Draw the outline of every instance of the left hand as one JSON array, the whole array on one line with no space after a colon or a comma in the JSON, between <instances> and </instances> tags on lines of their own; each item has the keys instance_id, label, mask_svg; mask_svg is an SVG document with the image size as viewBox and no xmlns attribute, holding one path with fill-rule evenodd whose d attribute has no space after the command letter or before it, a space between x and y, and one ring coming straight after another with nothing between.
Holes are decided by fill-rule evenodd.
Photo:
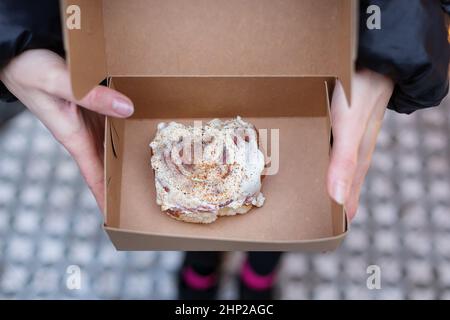
<instances>
[{"instance_id":1,"label":"left hand","mask_svg":"<svg viewBox=\"0 0 450 320\"><path fill-rule=\"evenodd\" d=\"M103 137L104 115L125 118L133 113L134 108L130 99L115 90L102 86L96 86L81 100L76 100L72 93L69 71L65 61L55 53L48 50L37 49L23 52L12 60L0 73L0 79L15 96L33 113L37 116L59 142L67 149L78 165L101 210L104 211L104 190L103 157Z\"/></svg>"},{"instance_id":2,"label":"left hand","mask_svg":"<svg viewBox=\"0 0 450 320\"><path fill-rule=\"evenodd\" d=\"M349 106L341 84L338 81L333 94L331 108L331 119L333 131L333 142L331 158L328 172L327 183L328 192L333 199L345 207L349 220L353 219L357 210L361 188L370 165L372 156L385 111L393 90L394 84L390 78L367 69L363 69L355 73L352 82L352 93L351 106Z\"/></svg>"}]
</instances>

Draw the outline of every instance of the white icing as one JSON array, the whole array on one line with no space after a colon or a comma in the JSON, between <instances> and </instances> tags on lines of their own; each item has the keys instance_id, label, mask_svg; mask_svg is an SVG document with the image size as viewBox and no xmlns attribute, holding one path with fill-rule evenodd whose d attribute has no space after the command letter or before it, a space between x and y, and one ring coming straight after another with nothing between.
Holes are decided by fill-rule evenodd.
<instances>
[{"instance_id":1,"label":"white icing","mask_svg":"<svg viewBox=\"0 0 450 320\"><path fill-rule=\"evenodd\" d=\"M151 165L155 172L155 182L157 194L157 203L165 210L169 209L181 212L196 212L201 211L216 212L221 208L229 208L239 212L239 208L246 205L262 206L265 199L261 192L261 174L264 168L264 155L258 148L257 133L253 126L238 117L235 119L224 121L217 119L212 120L203 126L187 126L174 122L159 124L155 139L150 144L153 155L151 159Z\"/></svg>"}]
</instances>

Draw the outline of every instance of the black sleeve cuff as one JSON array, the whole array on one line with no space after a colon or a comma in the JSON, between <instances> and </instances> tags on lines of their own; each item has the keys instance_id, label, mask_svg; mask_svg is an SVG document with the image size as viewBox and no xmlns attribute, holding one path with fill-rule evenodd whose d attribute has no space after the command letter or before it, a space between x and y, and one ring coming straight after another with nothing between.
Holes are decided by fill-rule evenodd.
<instances>
[{"instance_id":1,"label":"black sleeve cuff","mask_svg":"<svg viewBox=\"0 0 450 320\"><path fill-rule=\"evenodd\" d=\"M367 68L390 77L395 81L395 87L391 98L388 107L400 113L410 113L416 110L439 105L447 93L449 88L448 77L450 50L447 38L446 15L440 4L440 1L380 0L360 0L360 31L357 66ZM381 29L369 30L366 25L367 14L366 10L369 5L378 5L381 10Z\"/></svg>"},{"instance_id":2,"label":"black sleeve cuff","mask_svg":"<svg viewBox=\"0 0 450 320\"><path fill-rule=\"evenodd\" d=\"M12 102L17 101L17 99L6 87L3 83L3 82L0 81L0 101L3 102Z\"/></svg>"},{"instance_id":3,"label":"black sleeve cuff","mask_svg":"<svg viewBox=\"0 0 450 320\"><path fill-rule=\"evenodd\" d=\"M22 1L12 0L0 0L0 70L4 67L16 56L29 49L49 49L64 57L64 52L61 23L60 19L59 0ZM7 89L0 80L0 100L5 101L14 101L16 99Z\"/></svg>"}]
</instances>

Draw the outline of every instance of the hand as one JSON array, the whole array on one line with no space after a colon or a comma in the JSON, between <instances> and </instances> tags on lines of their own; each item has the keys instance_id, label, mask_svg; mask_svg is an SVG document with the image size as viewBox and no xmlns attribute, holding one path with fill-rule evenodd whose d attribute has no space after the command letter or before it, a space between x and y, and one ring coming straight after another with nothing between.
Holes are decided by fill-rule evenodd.
<instances>
[{"instance_id":1,"label":"hand","mask_svg":"<svg viewBox=\"0 0 450 320\"><path fill-rule=\"evenodd\" d=\"M134 109L132 102L125 96L118 92L103 86L97 86L82 99L78 101L73 97L70 81L69 72L64 60L56 54L48 50L29 50L21 54L11 61L0 73L0 79L13 94L33 113L38 117L60 143L64 145L77 163L83 176L94 195L101 210L104 208L103 138L104 115L119 117L128 117L133 113Z\"/></svg>"},{"instance_id":2,"label":"hand","mask_svg":"<svg viewBox=\"0 0 450 320\"><path fill-rule=\"evenodd\" d=\"M338 82L333 93L331 108L331 119L333 131L333 145L327 180L328 192L333 199L345 207L349 220L355 216L357 210L361 188L370 165L377 138L385 111L393 90L394 85L392 79L366 69L357 71L352 81L352 92L351 107L349 107L341 84Z\"/></svg>"}]
</instances>

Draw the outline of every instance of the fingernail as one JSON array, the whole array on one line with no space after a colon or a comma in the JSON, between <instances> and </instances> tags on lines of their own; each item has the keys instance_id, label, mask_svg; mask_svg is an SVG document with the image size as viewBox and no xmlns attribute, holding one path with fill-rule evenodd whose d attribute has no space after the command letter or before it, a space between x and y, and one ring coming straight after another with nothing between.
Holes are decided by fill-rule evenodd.
<instances>
[{"instance_id":1,"label":"fingernail","mask_svg":"<svg viewBox=\"0 0 450 320\"><path fill-rule=\"evenodd\" d=\"M123 99L117 98L113 100L112 107L115 112L119 115L125 117L131 116L133 114L134 110L133 105L129 102Z\"/></svg>"},{"instance_id":2,"label":"fingernail","mask_svg":"<svg viewBox=\"0 0 450 320\"><path fill-rule=\"evenodd\" d=\"M336 181L334 184L333 191L333 197L335 201L342 205L343 205L346 199L347 189L346 185L344 182L340 181Z\"/></svg>"}]
</instances>

